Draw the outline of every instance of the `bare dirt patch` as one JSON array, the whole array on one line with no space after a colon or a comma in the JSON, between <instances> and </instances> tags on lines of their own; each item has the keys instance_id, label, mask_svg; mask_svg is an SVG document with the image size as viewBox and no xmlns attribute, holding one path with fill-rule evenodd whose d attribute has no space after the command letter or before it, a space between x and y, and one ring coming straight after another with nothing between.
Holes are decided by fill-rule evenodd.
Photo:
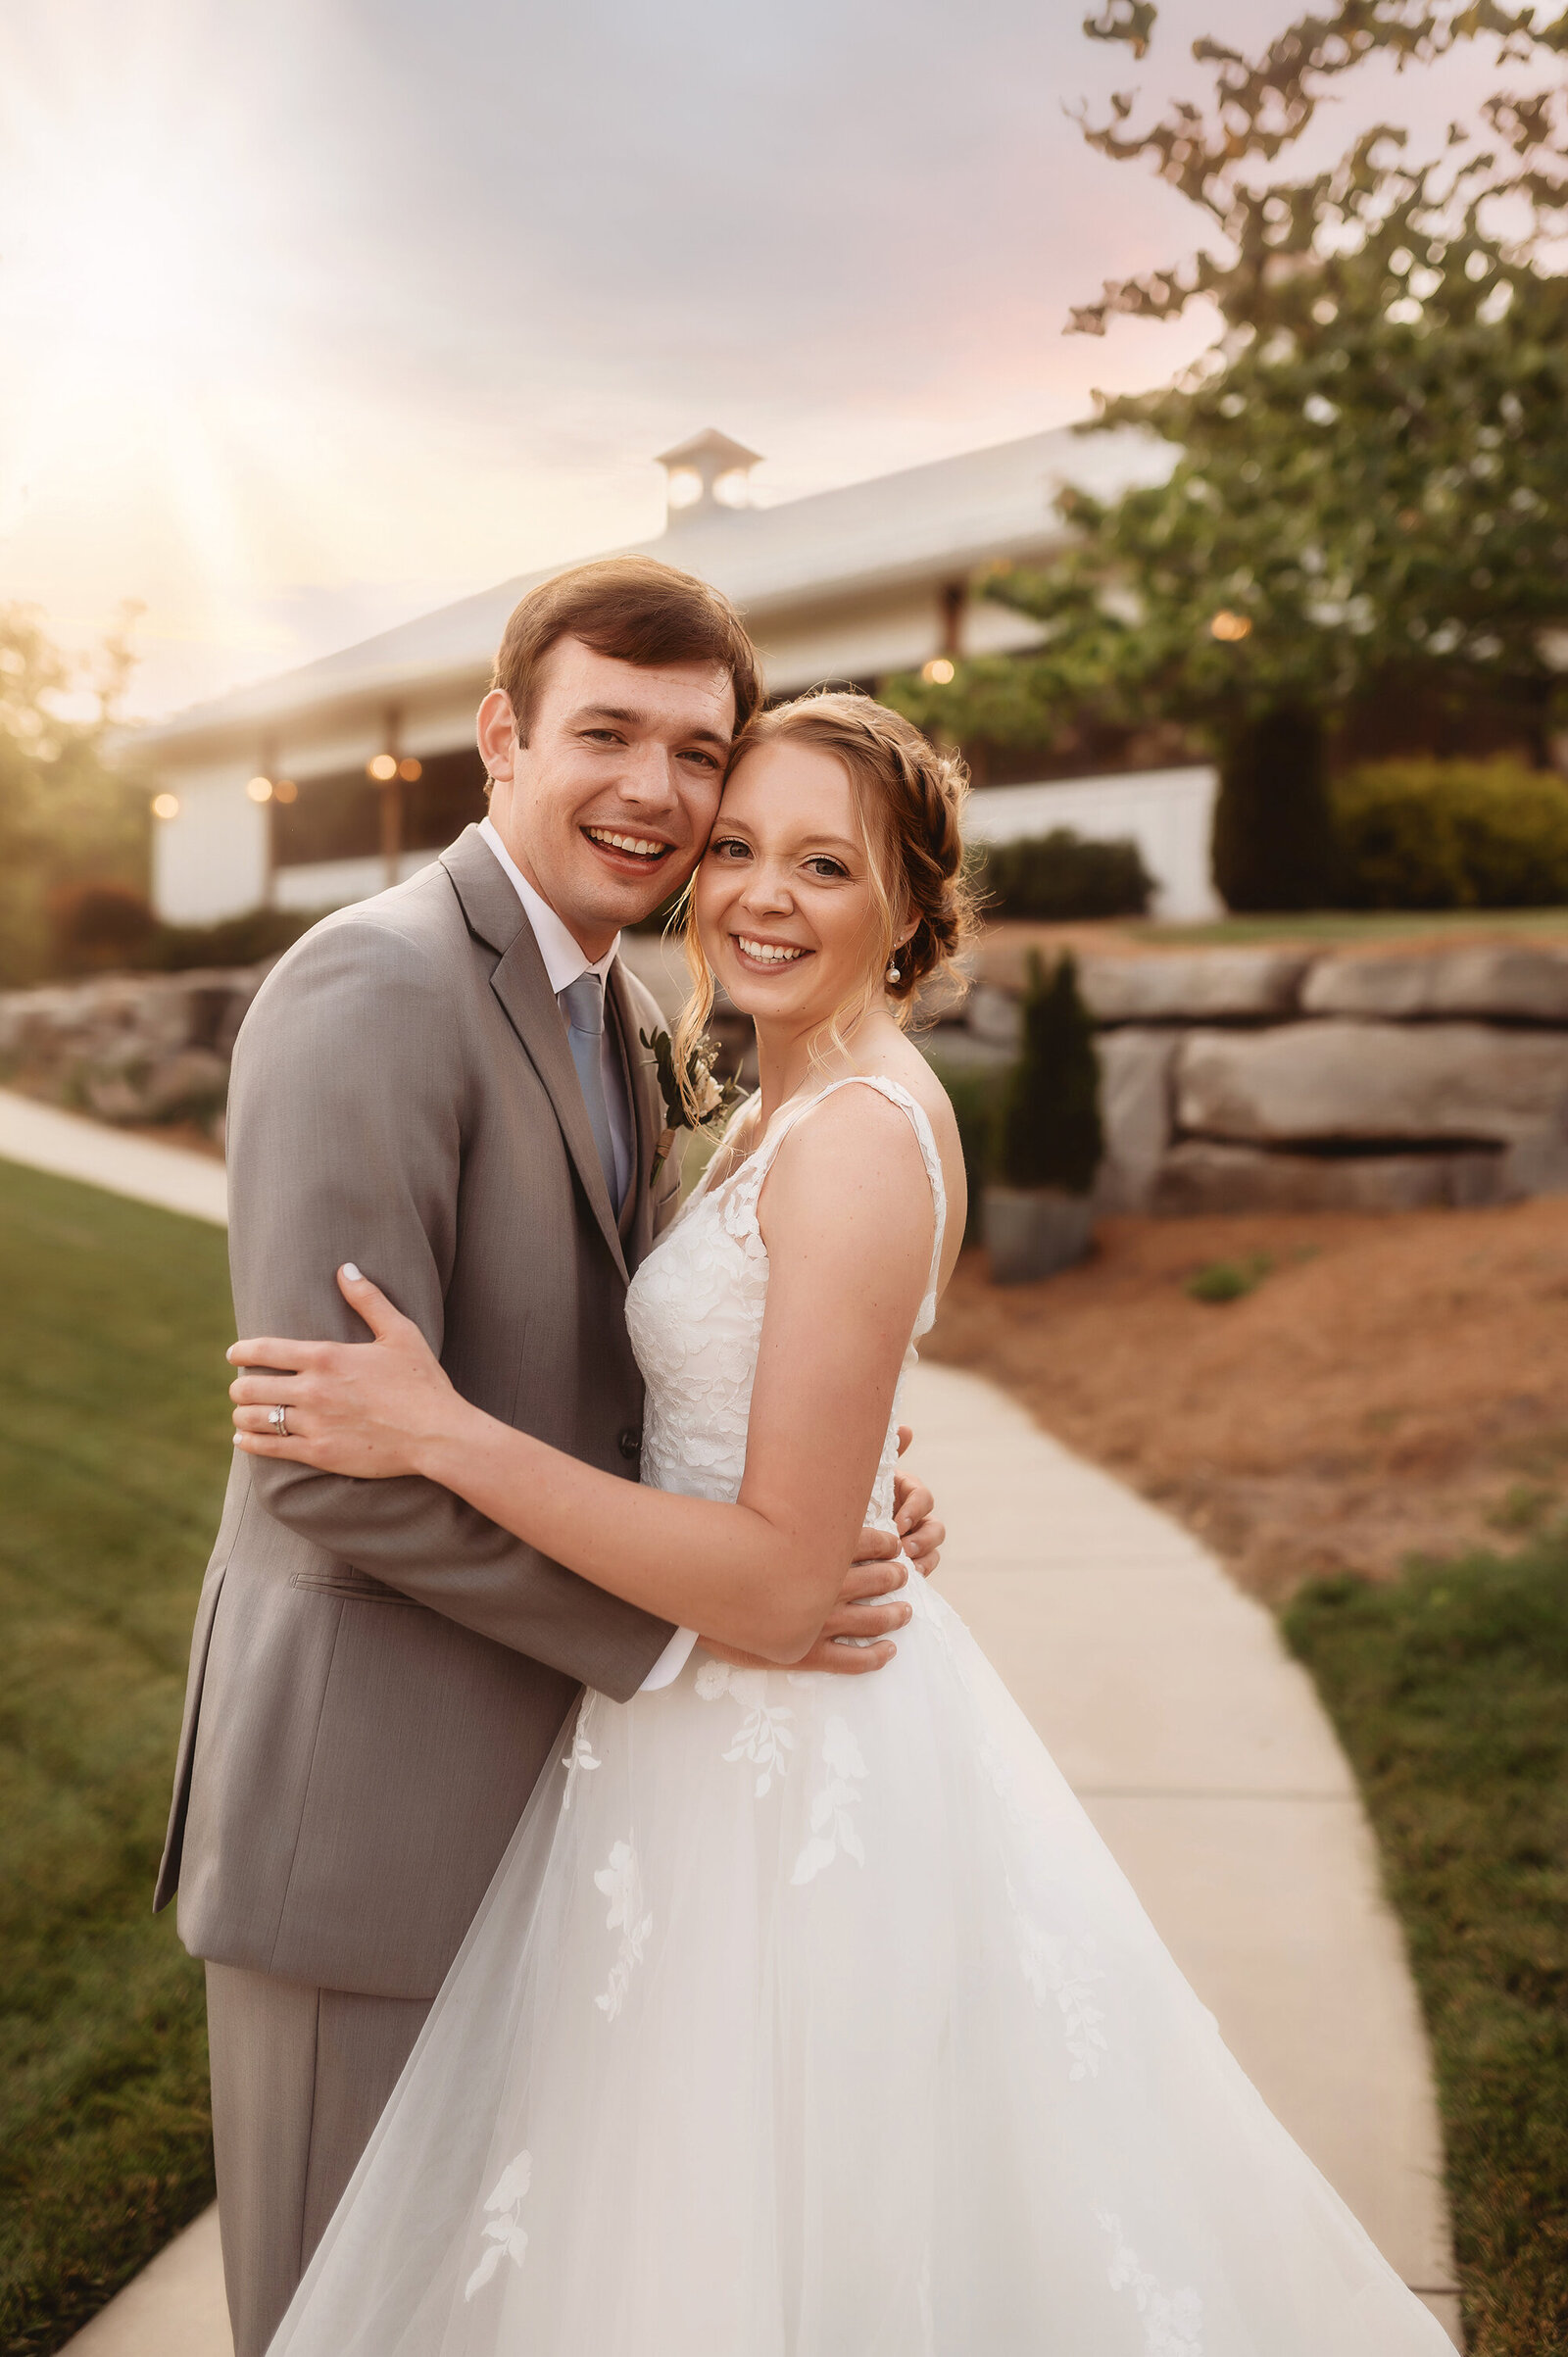
<instances>
[{"instance_id":1,"label":"bare dirt patch","mask_svg":"<svg viewBox=\"0 0 1568 2357\"><path fill-rule=\"evenodd\" d=\"M1409 1553L1449 1553L1482 1541L1496 1544L1559 1520L1568 1504L1568 1199L1549 1199L1499 1208L1382 1216L1316 1213L1102 1222L1094 1260L1037 1287L993 1288L982 1252L965 1252L925 1349L932 1357L987 1374L1019 1397L1053 1434L1176 1513L1223 1557L1246 1588L1274 1600L1312 1576L1346 1569L1389 1578ZM1248 1295L1218 1304L1190 1298L1188 1282L1219 1261L1244 1266L1262 1257L1270 1267Z\"/></svg>"}]
</instances>

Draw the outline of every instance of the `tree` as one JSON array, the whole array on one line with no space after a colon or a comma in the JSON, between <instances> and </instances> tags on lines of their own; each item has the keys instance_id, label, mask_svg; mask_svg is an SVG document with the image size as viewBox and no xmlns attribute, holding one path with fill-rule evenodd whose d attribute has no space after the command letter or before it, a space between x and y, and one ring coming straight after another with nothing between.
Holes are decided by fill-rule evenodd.
<instances>
[{"instance_id":1,"label":"tree","mask_svg":"<svg viewBox=\"0 0 1568 2357\"><path fill-rule=\"evenodd\" d=\"M1537 761L1545 761L1568 598L1568 279L1543 267L1568 223L1568 95L1497 90L1481 110L1490 145L1455 125L1438 159L1411 162L1405 132L1386 123L1366 132L1331 170L1294 181L1268 170L1310 123L1327 84L1380 52L1412 67L1485 36L1505 65L1568 52L1568 14L1538 28L1534 11L1446 0L1346 0L1334 12L1298 19L1255 61L1208 40L1194 55L1216 70L1210 110L1178 104L1150 131L1129 129L1134 100L1118 95L1109 123L1083 123L1090 145L1119 161L1144 160L1204 214L1221 242L1180 268L1113 284L1071 318L1073 330L1101 334L1114 316L1172 319L1202 297L1221 313L1221 340L1177 383L1148 396L1100 402L1089 431L1137 425L1175 447L1169 477L1105 504L1071 492L1060 503L1076 543L1060 565L994 579L990 594L1040 618L1047 642L1038 657L962 665L951 691L904 682L898 701L923 724L1019 742L1075 708L1128 723L1172 716L1203 729L1220 756L1215 877L1231 906L1285 908L1320 903L1333 889L1323 726L1358 696L1505 697L1519 706ZM1146 0L1111 0L1085 31L1145 53L1158 14Z\"/></svg>"},{"instance_id":2,"label":"tree","mask_svg":"<svg viewBox=\"0 0 1568 2357\"><path fill-rule=\"evenodd\" d=\"M0 984L35 980L50 963L50 897L73 885L91 882L146 884L148 830L146 795L136 782L109 767L104 743L131 663L122 635L111 638L85 664L74 664L55 648L27 609L0 609ZM85 691L89 716L70 718L61 707Z\"/></svg>"}]
</instances>

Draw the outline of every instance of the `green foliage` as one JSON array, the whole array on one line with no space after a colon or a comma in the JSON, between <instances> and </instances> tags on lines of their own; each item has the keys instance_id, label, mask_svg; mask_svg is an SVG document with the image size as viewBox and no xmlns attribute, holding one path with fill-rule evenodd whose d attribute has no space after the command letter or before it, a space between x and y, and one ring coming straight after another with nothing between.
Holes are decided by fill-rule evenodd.
<instances>
[{"instance_id":1,"label":"green foliage","mask_svg":"<svg viewBox=\"0 0 1568 2357\"><path fill-rule=\"evenodd\" d=\"M1055 1188L1077 1196L1089 1192L1103 1153L1103 1140L1100 1109L1100 1071L1092 1022L1078 988L1076 962L1069 953L1059 958L1048 976L1037 953L1031 953L1028 987L1023 1002L1023 1039L1020 1056L1010 1071L999 1105L995 1157L997 1176L1016 1188Z\"/></svg>"},{"instance_id":2,"label":"green foliage","mask_svg":"<svg viewBox=\"0 0 1568 2357\"><path fill-rule=\"evenodd\" d=\"M1069 828L1056 828L1042 837L979 847L973 865L973 885L990 914L1064 921L1146 914L1153 885L1136 842L1128 840L1100 841L1085 839Z\"/></svg>"},{"instance_id":3,"label":"green foliage","mask_svg":"<svg viewBox=\"0 0 1568 2357\"><path fill-rule=\"evenodd\" d=\"M65 889L51 897L50 909L53 937L52 971L67 977L104 971L187 971L195 968L249 965L279 956L316 923L323 912L263 907L205 926L172 925L158 918L141 893L123 885L93 883Z\"/></svg>"},{"instance_id":4,"label":"green foliage","mask_svg":"<svg viewBox=\"0 0 1568 2357\"><path fill-rule=\"evenodd\" d=\"M1188 1278L1184 1290L1191 1299L1209 1304L1225 1304L1248 1296L1271 1273L1274 1265L1271 1255L1259 1252L1237 1260L1222 1259L1208 1264Z\"/></svg>"},{"instance_id":5,"label":"green foliage","mask_svg":"<svg viewBox=\"0 0 1568 2357\"><path fill-rule=\"evenodd\" d=\"M1335 904L1338 862L1325 769L1322 727L1314 712L1282 706L1227 730L1222 741L1219 786L1214 811L1211 852L1213 880L1228 908L1248 912L1317 909Z\"/></svg>"},{"instance_id":6,"label":"green foliage","mask_svg":"<svg viewBox=\"0 0 1568 2357\"><path fill-rule=\"evenodd\" d=\"M149 1898L165 1825L191 1621L230 1459L221 1353L232 1335L224 1236L217 1229L0 1161L0 2347L11 2357L51 2352L213 2196L201 1968L179 1948L172 1914L152 1917Z\"/></svg>"},{"instance_id":7,"label":"green foliage","mask_svg":"<svg viewBox=\"0 0 1568 2357\"><path fill-rule=\"evenodd\" d=\"M1568 905L1568 780L1504 759L1489 761L1411 760L1367 764L1339 778L1331 792L1345 904L1348 908L1433 909L1548 907Z\"/></svg>"},{"instance_id":8,"label":"green foliage","mask_svg":"<svg viewBox=\"0 0 1568 2357\"><path fill-rule=\"evenodd\" d=\"M999 1067L951 1063L941 1056L940 1040L926 1054L952 1104L959 1137L967 1187L967 1217L964 1239L965 1246L981 1243L982 1190L993 1175L993 1156L1004 1073Z\"/></svg>"},{"instance_id":9,"label":"green foliage","mask_svg":"<svg viewBox=\"0 0 1568 2357\"><path fill-rule=\"evenodd\" d=\"M1169 320L1200 298L1218 308L1223 335L1183 378L1149 396L1103 402L1093 427L1138 427L1151 434L1151 479L1108 503L1070 490L1059 505L1077 539L1050 568L1000 573L990 594L1039 620L1040 653L960 664L952 686L901 681L896 699L922 726L1004 742L1048 741L1075 714L1126 725L1172 718L1204 730L1228 765L1244 733L1267 714L1331 710L1395 683L1410 697L1514 703L1537 760L1561 695L1549 636L1568 616L1568 278L1551 266L1551 243L1568 221L1568 88L1538 95L1497 89L1435 162L1408 161L1404 132L1383 124L1323 172L1295 180L1278 168L1337 76L1378 57L1415 66L1481 39L1504 62L1544 63L1568 52L1568 13L1536 29L1532 11L1439 0L1348 0L1288 26L1257 60L1205 40L1194 52L1215 72L1211 106L1177 105L1147 133L1132 130L1130 96L1084 135L1105 157L1148 165L1199 209L1207 242L1190 262L1110 286L1071 323L1099 334L1116 315ZM1087 29L1144 54L1158 11L1112 0Z\"/></svg>"},{"instance_id":10,"label":"green foliage","mask_svg":"<svg viewBox=\"0 0 1568 2357\"><path fill-rule=\"evenodd\" d=\"M111 641L84 670L60 655L24 609L0 610L0 986L29 982L47 971L50 959L49 898L64 887L95 878L145 888L150 821L143 790L108 765L104 743L117 698L128 673L129 659L122 640ZM64 716L67 701L85 694L97 709L89 720Z\"/></svg>"},{"instance_id":11,"label":"green foliage","mask_svg":"<svg viewBox=\"0 0 1568 2357\"><path fill-rule=\"evenodd\" d=\"M1568 1543L1558 1535L1510 1559L1484 1554L1416 1566L1388 1588L1343 1578L1304 1589L1284 1618L1287 1640L1312 1672L1357 1773L1380 1844L1389 1892L1402 1921L1433 2042L1471 2357L1536 2357L1568 2343Z\"/></svg>"}]
</instances>

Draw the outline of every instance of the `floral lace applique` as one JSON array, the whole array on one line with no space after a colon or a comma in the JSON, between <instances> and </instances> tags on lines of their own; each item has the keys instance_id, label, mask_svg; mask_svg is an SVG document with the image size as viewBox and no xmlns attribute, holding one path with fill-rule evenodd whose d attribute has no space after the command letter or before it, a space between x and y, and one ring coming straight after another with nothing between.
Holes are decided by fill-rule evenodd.
<instances>
[{"instance_id":1,"label":"floral lace applique","mask_svg":"<svg viewBox=\"0 0 1568 2357\"><path fill-rule=\"evenodd\" d=\"M1041 2008L1054 1998L1063 2018L1066 2048L1073 2061L1068 2077L1075 2082L1097 2075L1109 2044L1101 2026L1105 2017L1088 1992L1106 1976L1094 1962L1094 1940L1088 1937L1075 1943L1067 1936L1048 1934L1029 1922L1009 1880L1006 1889L1019 1928L1021 1965L1025 1979Z\"/></svg>"},{"instance_id":2,"label":"floral lace applique","mask_svg":"<svg viewBox=\"0 0 1568 2357\"><path fill-rule=\"evenodd\" d=\"M828 1776L813 1800L810 1815L811 1834L799 1854L791 1879L793 1886L808 1884L842 1851L863 1866L864 1847L849 1811L861 1798L855 1786L865 1779L867 1770L858 1745L846 1721L836 1714L825 1723L821 1756Z\"/></svg>"},{"instance_id":3,"label":"floral lace applique","mask_svg":"<svg viewBox=\"0 0 1568 2357\"><path fill-rule=\"evenodd\" d=\"M1143 2320L1147 2357L1201 2357L1202 2302L1197 2290L1189 2286L1168 2294L1127 2241L1119 2216L1104 2210L1097 2210L1097 2222L1113 2238L1114 2248L1108 2271L1110 2286L1115 2291L1130 2290Z\"/></svg>"},{"instance_id":4,"label":"floral lace applique","mask_svg":"<svg viewBox=\"0 0 1568 2357\"><path fill-rule=\"evenodd\" d=\"M602 1763L593 1750L587 1728L593 1697L586 1696L579 1710L574 1726L571 1746L562 1761L567 1772L562 1803L563 1812L569 1809L575 1786L580 1773L599 1769Z\"/></svg>"},{"instance_id":5,"label":"floral lace applique","mask_svg":"<svg viewBox=\"0 0 1568 2357\"><path fill-rule=\"evenodd\" d=\"M482 2232L487 2247L466 2282L464 2296L466 2303L491 2280L505 2257L520 2268L524 2263L529 2237L519 2222L520 2207L531 2183L531 2156L526 2150L519 2152L508 2166L483 2207L490 2217Z\"/></svg>"},{"instance_id":6,"label":"floral lace applique","mask_svg":"<svg viewBox=\"0 0 1568 2357\"><path fill-rule=\"evenodd\" d=\"M607 1989L594 2001L611 2021L616 2018L623 2005L633 1970L641 1963L653 1926L652 1912L644 1913L640 1866L631 1840L614 1842L608 1864L593 1875L596 1886L611 1901L606 1928L622 1934Z\"/></svg>"},{"instance_id":7,"label":"floral lace applique","mask_svg":"<svg viewBox=\"0 0 1568 2357\"><path fill-rule=\"evenodd\" d=\"M732 1744L722 1755L727 1762L748 1761L757 1771L753 1796L760 1799L770 1791L775 1772L782 1779L787 1770L789 1752L794 1748L793 1710L786 1705L767 1705L767 1673L710 1659L701 1666L694 1686L699 1698L714 1701L727 1694L741 1706L744 1715Z\"/></svg>"}]
</instances>

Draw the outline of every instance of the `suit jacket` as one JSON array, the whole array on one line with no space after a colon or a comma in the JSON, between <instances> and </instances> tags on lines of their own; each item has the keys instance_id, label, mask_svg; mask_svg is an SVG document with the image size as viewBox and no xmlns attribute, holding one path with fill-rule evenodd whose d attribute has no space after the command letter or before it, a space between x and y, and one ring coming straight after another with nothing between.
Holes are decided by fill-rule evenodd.
<instances>
[{"instance_id":1,"label":"suit jacket","mask_svg":"<svg viewBox=\"0 0 1568 2357\"><path fill-rule=\"evenodd\" d=\"M154 1905L179 1891L180 1937L198 1956L363 1993L427 1998L439 1986L583 1683L622 1699L638 1689L672 1631L539 1554L438 1487L417 1479L358 1480L238 1454L198 1609L169 1834ZM230 1262L239 1331L365 1340L333 1278L351 1257L419 1325L465 1398L603 1470L638 1476L642 1388L624 1325L624 1287L675 1201L674 1167L649 1192L662 1103L638 1032L662 1020L653 999L615 961L607 1002L624 1053L638 1147L632 1185L618 1219L611 1204L564 1024L516 893L473 827L433 866L395 890L324 920L277 964L255 999L235 1046L229 1108Z\"/></svg>"}]
</instances>

